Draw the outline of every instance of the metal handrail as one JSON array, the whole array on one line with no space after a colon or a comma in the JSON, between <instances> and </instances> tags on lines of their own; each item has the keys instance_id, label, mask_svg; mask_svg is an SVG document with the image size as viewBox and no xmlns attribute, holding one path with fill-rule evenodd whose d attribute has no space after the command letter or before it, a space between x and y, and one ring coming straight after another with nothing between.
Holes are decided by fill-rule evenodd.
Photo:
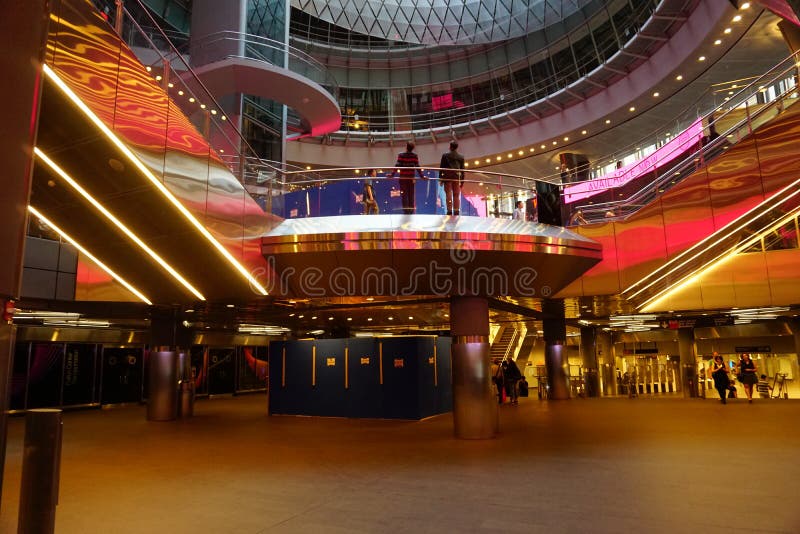
<instances>
[{"instance_id":1,"label":"metal handrail","mask_svg":"<svg viewBox=\"0 0 800 534\"><path fill-rule=\"evenodd\" d=\"M691 150L688 155L675 164L659 172L655 165L641 174L657 173L654 180L641 187L627 198L584 206L575 207L582 210L583 219L589 222L605 219L612 219L627 216L638 210L678 181L675 176L687 177L699 164L703 164L717 156L731 144L730 139L738 137L737 141L752 132L753 121L775 107L783 105L788 96L797 92L797 87L790 88L776 98L759 109L751 112L749 100L766 86L785 79L789 73L794 74L799 53L795 52L744 87L722 104L699 118L711 129L744 105L745 117L735 123L716 138L695 150ZM563 185L567 187L580 182ZM612 217L606 216L610 212L614 213ZM743 127L747 133L741 135ZM731 101L738 104L731 106Z\"/></svg>"}]
</instances>

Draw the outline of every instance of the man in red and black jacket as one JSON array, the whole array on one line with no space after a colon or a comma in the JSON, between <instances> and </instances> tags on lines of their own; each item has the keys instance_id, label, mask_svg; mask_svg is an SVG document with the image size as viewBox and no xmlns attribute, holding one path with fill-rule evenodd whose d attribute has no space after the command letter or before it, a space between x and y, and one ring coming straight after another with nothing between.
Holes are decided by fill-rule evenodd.
<instances>
[{"instance_id":1,"label":"man in red and black jacket","mask_svg":"<svg viewBox=\"0 0 800 534\"><path fill-rule=\"evenodd\" d=\"M399 154L397 160L392 176L399 173L401 195L403 210L404 214L414 214L416 209L415 204L415 175L418 174L420 178L426 179L419 165L419 161L418 157L413 151L415 147L415 143L408 141L405 152Z\"/></svg>"}]
</instances>

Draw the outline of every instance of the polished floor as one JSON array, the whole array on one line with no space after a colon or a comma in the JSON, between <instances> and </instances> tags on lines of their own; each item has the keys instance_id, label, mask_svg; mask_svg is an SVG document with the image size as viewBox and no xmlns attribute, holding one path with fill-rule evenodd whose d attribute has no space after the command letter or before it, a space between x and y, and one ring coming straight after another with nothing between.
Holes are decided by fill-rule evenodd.
<instances>
[{"instance_id":1,"label":"polished floor","mask_svg":"<svg viewBox=\"0 0 800 534\"><path fill-rule=\"evenodd\" d=\"M496 440L462 441L451 438L452 418L448 415L417 422L266 416L264 395L198 401L194 419L168 423L146 422L143 406L65 413L61 488L56 533L429 533L492 532L602 533L607 532L800 533L800 401L756 400L752 405L740 400L724 406L713 400L626 398L543 402L533 398L501 408L502 432ZM9 445L0 522L0 532L15 532L24 419L12 418L9 430Z\"/></svg>"}]
</instances>

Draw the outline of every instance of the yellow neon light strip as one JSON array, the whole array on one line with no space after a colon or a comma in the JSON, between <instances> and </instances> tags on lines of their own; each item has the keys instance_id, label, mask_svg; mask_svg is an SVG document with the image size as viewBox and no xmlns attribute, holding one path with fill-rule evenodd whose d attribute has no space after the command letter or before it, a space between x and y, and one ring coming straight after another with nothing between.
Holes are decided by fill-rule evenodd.
<instances>
[{"instance_id":1,"label":"yellow neon light strip","mask_svg":"<svg viewBox=\"0 0 800 534\"><path fill-rule=\"evenodd\" d=\"M710 248L721 242L733 233L742 229L772 208L769 204L775 202L775 197L786 191L796 187L800 180L796 180L761 203L750 211L754 211L767 205L767 209L753 216L749 219L719 238L715 241L674 267L646 286L626 298L630 300L653 285L660 281L672 273L701 255ZM719 232L725 231L729 227L735 224L748 214L746 213L732 221L719 230ZM624 290L623 293L627 292L641 283L650 275L644 277ZM686 254L690 253L692 249L689 249L672 260L670 263L674 262ZM784 202L796 195L800 191L796 191L787 197L780 200L780 202Z\"/></svg>"},{"instance_id":2,"label":"yellow neon light strip","mask_svg":"<svg viewBox=\"0 0 800 534\"><path fill-rule=\"evenodd\" d=\"M224 247L161 182L117 136L102 122L58 76L46 63L43 67L44 74L59 87L64 93L112 142L175 207L219 252L260 294L267 296L268 292Z\"/></svg>"},{"instance_id":3,"label":"yellow neon light strip","mask_svg":"<svg viewBox=\"0 0 800 534\"><path fill-rule=\"evenodd\" d=\"M174 278L179 282L200 300L206 300L204 296L195 288L169 264L149 247L134 233L110 212L98 201L93 197L79 184L36 146L33 152L73 188L125 234L130 239L151 257L155 261L160 265Z\"/></svg>"},{"instance_id":4,"label":"yellow neon light strip","mask_svg":"<svg viewBox=\"0 0 800 534\"><path fill-rule=\"evenodd\" d=\"M766 235L785 225L788 221L797 218L797 213L790 213L785 215L767 229L753 236L742 242L737 244L734 248L722 253L699 268L688 274L671 286L663 290L643 303L638 309L643 312L649 312L658 310L663 301L673 294L700 280L704 276L742 252L761 239Z\"/></svg>"},{"instance_id":5,"label":"yellow neon light strip","mask_svg":"<svg viewBox=\"0 0 800 534\"><path fill-rule=\"evenodd\" d=\"M152 305L151 301L139 291L88 251L36 209L29 205L28 210L34 215L58 233L63 238L78 249L80 251L137 297L147 304Z\"/></svg>"}]
</instances>

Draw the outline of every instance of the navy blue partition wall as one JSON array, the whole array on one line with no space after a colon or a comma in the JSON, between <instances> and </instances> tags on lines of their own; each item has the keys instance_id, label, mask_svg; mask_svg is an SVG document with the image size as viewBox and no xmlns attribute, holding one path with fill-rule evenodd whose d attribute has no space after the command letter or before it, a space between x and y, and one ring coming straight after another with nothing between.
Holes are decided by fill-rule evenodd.
<instances>
[{"instance_id":1,"label":"navy blue partition wall","mask_svg":"<svg viewBox=\"0 0 800 534\"><path fill-rule=\"evenodd\" d=\"M270 413L277 414L416 419L450 411L452 407L452 398L450 368L450 339L430 336L414 337L312 340L272 342L269 347Z\"/></svg>"},{"instance_id":2,"label":"navy blue partition wall","mask_svg":"<svg viewBox=\"0 0 800 534\"><path fill-rule=\"evenodd\" d=\"M355 338L347 340L348 346L348 386L345 395L347 402L347 413L348 417L373 418L383 418L383 392L380 377L381 366L379 360L378 343L372 338Z\"/></svg>"}]
</instances>

